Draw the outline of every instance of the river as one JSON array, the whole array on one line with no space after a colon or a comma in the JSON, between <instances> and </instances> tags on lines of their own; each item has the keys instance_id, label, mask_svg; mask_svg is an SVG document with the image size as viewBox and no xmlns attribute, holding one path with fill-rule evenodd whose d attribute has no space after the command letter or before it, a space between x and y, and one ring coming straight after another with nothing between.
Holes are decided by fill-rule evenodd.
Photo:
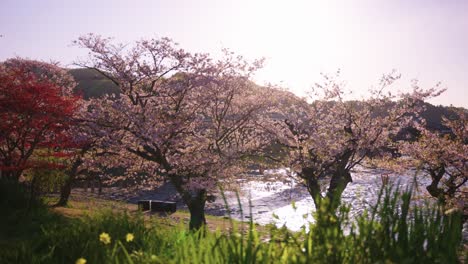
<instances>
[{"instance_id":1,"label":"river","mask_svg":"<svg viewBox=\"0 0 468 264\"><path fill-rule=\"evenodd\" d=\"M237 198L236 192L230 191L225 192L225 196L231 210L231 216L236 219L247 220L252 216L254 222L262 225L272 223L278 226L285 226L292 230L299 230L302 226L314 221L311 214L315 209L313 201L305 186L290 175L288 169L266 170L263 175L253 174L240 179L238 191L241 207ZM359 167L352 171L353 182L349 183L342 196L342 202L351 205L350 217L358 215L371 205L375 205L382 182L382 175L388 175L389 182L398 185L400 189L405 189L411 186L415 178L414 198L420 202L427 200L428 196L425 187L431 180L421 175L414 177L416 171L408 171L408 175L389 174L383 170L369 169ZM213 203L207 205L207 213L217 215L228 215L223 200L218 193L218 199Z\"/></svg>"}]
</instances>

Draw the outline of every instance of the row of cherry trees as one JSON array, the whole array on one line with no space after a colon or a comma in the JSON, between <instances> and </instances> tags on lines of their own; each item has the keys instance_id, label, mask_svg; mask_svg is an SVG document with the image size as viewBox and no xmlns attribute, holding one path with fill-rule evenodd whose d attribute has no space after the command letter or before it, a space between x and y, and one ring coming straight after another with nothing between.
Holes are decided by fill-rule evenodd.
<instances>
[{"instance_id":1,"label":"row of cherry trees","mask_svg":"<svg viewBox=\"0 0 468 264\"><path fill-rule=\"evenodd\" d=\"M445 203L461 196L466 181L467 145L466 110L458 111L458 117L445 120L452 132L444 136L427 129L419 115L424 109L424 100L438 95L443 91L437 88L423 90L415 84L410 93L396 93L391 90L393 82L400 78L394 74L385 75L378 86L370 91L371 97L357 101L345 101L347 90L336 76L325 76L325 82L314 89L310 103L291 94L271 87L259 87L249 79L262 65L262 60L251 62L226 50L221 59L213 59L207 54L188 53L167 38L138 41L134 46L116 44L110 39L90 34L80 38L75 43L89 51L89 59L77 64L100 73L119 87L120 95L110 95L85 101L73 93L74 81L65 71L53 65L20 59L13 59L0 64L0 108L3 122L0 137L0 169L2 176L17 179L24 170L38 166L34 155L48 149L67 154L66 169L67 175L59 204L65 205L71 192L71 184L81 173L100 173L107 168L125 167L125 174L110 180L134 180L148 186L158 185L165 179L173 184L190 211L190 229L197 229L206 223L204 211L206 201L219 184L227 184L250 163L267 159L290 166L305 183L316 204L326 197L331 200L330 210L335 210L340 202L341 194L352 179L352 169L373 157L418 167L428 172L433 182L427 188L429 193ZM419 140L396 142L397 138L410 126L417 128ZM319 182L328 178L328 190L323 194ZM404 154L399 161L391 152Z\"/></svg>"}]
</instances>

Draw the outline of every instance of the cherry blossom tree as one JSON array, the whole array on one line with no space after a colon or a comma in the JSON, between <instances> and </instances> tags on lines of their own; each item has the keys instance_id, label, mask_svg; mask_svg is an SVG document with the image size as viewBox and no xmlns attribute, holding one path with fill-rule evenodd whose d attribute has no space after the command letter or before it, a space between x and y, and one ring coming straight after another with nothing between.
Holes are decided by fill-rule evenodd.
<instances>
[{"instance_id":1,"label":"cherry blossom tree","mask_svg":"<svg viewBox=\"0 0 468 264\"><path fill-rule=\"evenodd\" d=\"M78 106L79 97L73 95L71 89L74 85L73 79L68 76L64 70L55 65L41 62L16 58L0 63L0 117L1 121L0 126L0 170L2 178L18 181L24 170L34 168L55 168L63 166L45 157L61 157L67 155L59 150L70 141L66 131L71 125L71 119Z\"/></svg>"},{"instance_id":2,"label":"cherry blossom tree","mask_svg":"<svg viewBox=\"0 0 468 264\"><path fill-rule=\"evenodd\" d=\"M80 177L94 175L99 179L108 170L114 167L119 157L119 153L114 152L116 148L109 148L106 137L109 132L109 128L105 127L100 127L95 121L93 113L93 109L101 107L101 100L94 98L81 101L79 107L75 112L72 118L74 123L67 131L70 141L67 147L71 155L67 162L67 166L66 170L67 176L61 188L60 199L55 206L66 206L70 196L73 183Z\"/></svg>"},{"instance_id":3,"label":"cherry blossom tree","mask_svg":"<svg viewBox=\"0 0 468 264\"><path fill-rule=\"evenodd\" d=\"M341 196L346 187L352 180L351 170L357 165L363 163L366 158L374 156L387 156L391 154L386 150L392 149L394 144L391 139L397 135L401 129L409 125L422 109L422 100L438 95L442 90L437 87L425 91L415 84L411 93L401 93L394 95L387 89L400 77L393 73L382 78L378 87L371 89L369 98L356 101L345 101L347 93L342 82L338 80L339 72L336 77L325 76L325 84L317 85L314 91L315 100L309 104L295 105L293 109L286 107L283 111L286 118L280 128L279 141L290 150L290 165L304 182L313 199L316 206L326 197L330 200L330 209L335 210L340 203ZM328 180L328 187L324 196L320 184L320 180Z\"/></svg>"},{"instance_id":4,"label":"cherry blossom tree","mask_svg":"<svg viewBox=\"0 0 468 264\"><path fill-rule=\"evenodd\" d=\"M173 184L190 211L190 229L198 229L206 222L204 212L205 204L210 192L214 190L218 184L228 181L230 175L237 173L239 168L266 145L269 136L262 128L262 114L268 106L267 90L259 88L248 79L261 65L261 60L250 63L228 51L224 51L224 57L218 60L212 59L206 54L192 54L180 49L172 40L165 38L138 41L133 47L121 44L113 44L111 39L90 34L80 38L76 43L90 51L90 60L78 64L98 71L118 86L121 92L120 96L108 96L100 101L100 105L92 110L93 120L102 128L106 128L108 132L104 140L109 148L113 148L125 155L125 161L129 167L145 168L152 177L167 179Z\"/></svg>"},{"instance_id":5,"label":"cherry blossom tree","mask_svg":"<svg viewBox=\"0 0 468 264\"><path fill-rule=\"evenodd\" d=\"M60 191L60 196L59 200L55 206L66 206L71 195L72 185L76 180L78 176L84 174L88 171L86 166L84 165L87 160L94 160L99 158L95 150L99 144L99 137L83 123L78 120L75 115L75 122L73 127L68 130L68 134L72 135L71 140L72 144L68 145L68 149L72 151L72 156L68 159L66 169L67 176L62 185Z\"/></svg>"},{"instance_id":6,"label":"cherry blossom tree","mask_svg":"<svg viewBox=\"0 0 468 264\"><path fill-rule=\"evenodd\" d=\"M468 181L468 130L467 121L468 115L465 109L460 109L455 111L453 116L443 118L443 124L448 128L449 132L445 133L428 129L425 120L421 119L414 125L419 133L418 139L414 141L403 141L400 145L403 154L407 156L404 160L398 160L399 163L418 168L430 176L431 182L426 188L430 195L436 198L443 204L450 204L464 211L466 216L467 207L463 202L467 196L465 183Z\"/></svg>"}]
</instances>

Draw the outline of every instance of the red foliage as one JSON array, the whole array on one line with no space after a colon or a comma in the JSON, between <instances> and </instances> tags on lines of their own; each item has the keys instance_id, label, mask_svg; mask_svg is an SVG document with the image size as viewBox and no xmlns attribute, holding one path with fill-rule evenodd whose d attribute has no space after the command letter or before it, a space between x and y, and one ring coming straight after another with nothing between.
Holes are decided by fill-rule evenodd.
<instances>
[{"instance_id":1,"label":"red foliage","mask_svg":"<svg viewBox=\"0 0 468 264\"><path fill-rule=\"evenodd\" d=\"M0 171L7 177L14 177L18 179L24 169L41 167L56 168L57 164L46 162L41 158L37 160L32 157L35 151L42 150L41 155L58 156L57 150L68 144L70 140L66 130L71 126L73 115L78 106L78 97L69 95L55 80L40 77L25 65L2 63L0 67L0 121L0 167Z\"/></svg>"}]
</instances>

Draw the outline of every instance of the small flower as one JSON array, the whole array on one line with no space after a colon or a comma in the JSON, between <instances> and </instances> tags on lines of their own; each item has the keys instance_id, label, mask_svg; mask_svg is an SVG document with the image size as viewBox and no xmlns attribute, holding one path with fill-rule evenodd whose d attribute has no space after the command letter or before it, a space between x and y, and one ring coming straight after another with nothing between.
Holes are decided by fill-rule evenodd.
<instances>
[{"instance_id":1,"label":"small flower","mask_svg":"<svg viewBox=\"0 0 468 264\"><path fill-rule=\"evenodd\" d=\"M87 260L86 262L86 259L82 258L80 258L76 260L75 264L86 264Z\"/></svg>"},{"instance_id":2,"label":"small flower","mask_svg":"<svg viewBox=\"0 0 468 264\"><path fill-rule=\"evenodd\" d=\"M128 233L126 236L126 241L129 242L133 241L134 239L134 235L132 233Z\"/></svg>"},{"instance_id":3,"label":"small flower","mask_svg":"<svg viewBox=\"0 0 468 264\"><path fill-rule=\"evenodd\" d=\"M106 244L110 244L111 242L111 238L109 234L104 232L100 234L99 239L102 243Z\"/></svg>"}]
</instances>

